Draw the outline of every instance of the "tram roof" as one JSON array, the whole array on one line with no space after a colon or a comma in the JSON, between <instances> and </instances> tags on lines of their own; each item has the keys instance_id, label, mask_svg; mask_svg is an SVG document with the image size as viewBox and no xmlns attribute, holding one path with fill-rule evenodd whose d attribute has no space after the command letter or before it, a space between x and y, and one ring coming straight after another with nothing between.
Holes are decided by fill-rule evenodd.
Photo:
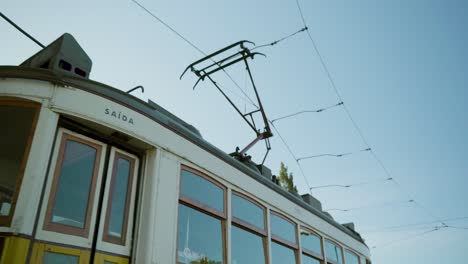
<instances>
[{"instance_id":1,"label":"tram roof","mask_svg":"<svg viewBox=\"0 0 468 264\"><path fill-rule=\"evenodd\" d=\"M108 99L140 113L146 116L161 125L212 154L262 184L273 190L292 202L317 216L361 243L367 246L361 236L356 232L340 224L328 216L323 212L313 207L304 201L301 197L290 193L248 166L203 139L197 130L165 109L153 102L146 102L132 95L108 85L84 78L70 75L46 69L17 66L0 66L0 78L10 78L36 80L45 81L64 86L71 86L94 94Z\"/></svg>"}]
</instances>

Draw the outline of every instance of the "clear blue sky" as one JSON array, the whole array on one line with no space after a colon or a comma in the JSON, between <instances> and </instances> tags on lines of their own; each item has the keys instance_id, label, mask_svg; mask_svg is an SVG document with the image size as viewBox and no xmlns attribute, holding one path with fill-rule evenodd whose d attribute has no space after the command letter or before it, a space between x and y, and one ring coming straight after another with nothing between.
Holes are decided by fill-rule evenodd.
<instances>
[{"instance_id":1,"label":"clear blue sky","mask_svg":"<svg viewBox=\"0 0 468 264\"><path fill-rule=\"evenodd\" d=\"M466 29L468 5L465 1L448 0L340 1L301 0L305 18L346 104L373 149L402 188L390 182L345 189L321 189L314 192L326 208L351 208L373 206L372 208L332 213L339 223L354 221L370 246L377 246L372 252L374 263L382 264L405 263L466 263L468 258L468 230L445 229L407 240L402 239L430 230L435 224L394 229L385 227L434 221L434 216L445 219L468 216L468 167L465 154L468 146L467 98L468 38ZM207 140L227 152L246 145L253 136L240 118L209 82L201 83L194 92L191 88L195 80L191 75L181 81L177 78L186 66L201 55L130 1L45 1L3 0L0 9L46 45L65 32L72 33L94 61L91 78L124 90L140 84L145 86L147 93L135 95L145 100L150 98L201 130ZM295 1L205 1L157 1L141 0L142 4L166 21L207 53L241 39L249 39L261 45L301 29L302 25ZM261 50L269 56L255 59L251 64L255 79L270 119L296 111L319 108L337 103L337 99L306 34L302 33L273 47ZM334 108L320 114L309 114L278 122L277 127L297 156L355 151L364 148L363 143L342 108ZM360 183L385 178L385 174L370 153L364 152L349 157L312 159L302 162L307 178L311 185ZM2 64L17 65L40 48L5 23L0 21L1 43L0 56ZM273 150L266 163L276 172L282 160L293 173L300 192L307 192L307 186L295 163L278 138L272 138ZM408 195L427 208L431 215L412 204L396 203L379 208L373 205L409 200ZM245 71L240 67L229 72L247 91ZM238 90L221 74L215 78L225 87L239 94ZM264 147L258 147L251 152L255 160L260 161ZM468 227L468 220L447 222L455 226ZM235 98L242 106L245 101Z\"/></svg>"}]
</instances>

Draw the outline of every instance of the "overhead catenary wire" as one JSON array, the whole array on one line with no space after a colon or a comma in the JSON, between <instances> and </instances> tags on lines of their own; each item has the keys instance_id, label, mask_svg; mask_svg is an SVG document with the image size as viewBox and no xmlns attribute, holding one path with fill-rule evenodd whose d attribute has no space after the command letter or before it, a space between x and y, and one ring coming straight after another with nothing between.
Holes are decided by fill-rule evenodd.
<instances>
[{"instance_id":1,"label":"overhead catenary wire","mask_svg":"<svg viewBox=\"0 0 468 264\"><path fill-rule=\"evenodd\" d=\"M252 50L253 50L270 46L273 46L279 43L296 35L307 30L308 29L305 25L305 27L293 33L283 37L270 43L266 44L259 45L254 47Z\"/></svg>"},{"instance_id":2,"label":"overhead catenary wire","mask_svg":"<svg viewBox=\"0 0 468 264\"><path fill-rule=\"evenodd\" d=\"M378 232L382 231L399 229L401 228L414 227L428 225L439 223L441 222L439 221L431 221L429 222L423 222L413 223L401 225L388 226L384 227L367 230L362 230L362 234L369 233ZM463 216L465 217L446 218L440 220L446 223L461 221L465 221L468 220L468 216Z\"/></svg>"},{"instance_id":3,"label":"overhead catenary wire","mask_svg":"<svg viewBox=\"0 0 468 264\"><path fill-rule=\"evenodd\" d=\"M406 201L393 201L379 204L362 206L358 207L348 208L343 209L341 208L336 208L324 209L323 211L329 212L332 211L337 211L346 212L359 210L364 209L381 208L395 205L400 204L407 204L414 203L414 200L408 200Z\"/></svg>"},{"instance_id":4,"label":"overhead catenary wire","mask_svg":"<svg viewBox=\"0 0 468 264\"><path fill-rule=\"evenodd\" d=\"M136 0L130 0L133 2L146 12L148 14L155 19L180 38L197 51L201 54L207 57L207 53L206 53L187 38L180 33L162 19L156 15ZM259 108L247 94L240 86L225 69L221 69L226 75L242 93L249 102L251 104L258 109ZM215 64L217 62L213 60L212 60Z\"/></svg>"},{"instance_id":5,"label":"overhead catenary wire","mask_svg":"<svg viewBox=\"0 0 468 264\"><path fill-rule=\"evenodd\" d=\"M10 24L27 37L41 47L41 48L45 48L45 45L44 45L36 39L31 35L24 30L18 25L1 12L0 11L0 16L4 19Z\"/></svg>"},{"instance_id":6,"label":"overhead catenary wire","mask_svg":"<svg viewBox=\"0 0 468 264\"><path fill-rule=\"evenodd\" d=\"M328 153L322 154L312 155L308 156L300 157L296 159L298 162L302 160L315 158L324 157L334 157L339 158L363 152L367 152L372 150L370 148L366 148L357 151L344 153L336 154L332 154ZM389 178L391 178L390 176Z\"/></svg>"},{"instance_id":7,"label":"overhead catenary wire","mask_svg":"<svg viewBox=\"0 0 468 264\"><path fill-rule=\"evenodd\" d=\"M298 162L296 157L295 155L285 140L282 136L279 131L276 127L273 122L269 121L272 127L275 131L278 136L282 142L284 146L285 146L289 153L296 163L301 173L308 188L308 189L310 193L311 186L300 163Z\"/></svg>"},{"instance_id":8,"label":"overhead catenary wire","mask_svg":"<svg viewBox=\"0 0 468 264\"><path fill-rule=\"evenodd\" d=\"M341 188L349 188L359 186L372 184L379 183L386 181L390 181L393 179L391 178L386 178L388 179L373 181L363 182L351 184L341 185L343 184L331 184L318 186L314 186L310 187L311 190L315 189L332 188L336 187Z\"/></svg>"},{"instance_id":9,"label":"overhead catenary wire","mask_svg":"<svg viewBox=\"0 0 468 264\"><path fill-rule=\"evenodd\" d=\"M288 118L302 114L307 113L320 113L332 108L334 108L343 105L343 102L339 102L339 103L325 107L313 110L304 110L300 111L290 114L276 118L271 120L271 122L275 122L280 120Z\"/></svg>"},{"instance_id":10,"label":"overhead catenary wire","mask_svg":"<svg viewBox=\"0 0 468 264\"><path fill-rule=\"evenodd\" d=\"M331 86L339 101L344 102L341 95L337 87L329 69L325 61L318 48L318 46L315 41L311 34L303 13L299 0L296 0L296 4L302 21L304 26L308 28L306 32L315 52L319 59L320 63L326 74ZM382 161L371 147L364 135L361 128L358 125L347 106L345 103L343 103L343 108L354 127L358 133L361 139L366 147L371 149L370 152L376 161L382 169L388 178L393 178L392 182L399 187L400 191L404 192L404 190L400 183L392 176ZM436 216L429 210L419 202L415 201L414 203L423 211L430 216L439 222L443 225L447 225L444 222L439 220L440 218ZM411 197L407 192L406 194L409 198Z\"/></svg>"},{"instance_id":11,"label":"overhead catenary wire","mask_svg":"<svg viewBox=\"0 0 468 264\"><path fill-rule=\"evenodd\" d=\"M438 227L434 227L427 231L425 231L421 233L416 234L407 236L399 239L396 239L381 245L372 246L372 249L380 249L393 245L393 244L418 238L419 237L423 236L429 233L431 233L442 230L448 228L447 226L436 226Z\"/></svg>"}]
</instances>

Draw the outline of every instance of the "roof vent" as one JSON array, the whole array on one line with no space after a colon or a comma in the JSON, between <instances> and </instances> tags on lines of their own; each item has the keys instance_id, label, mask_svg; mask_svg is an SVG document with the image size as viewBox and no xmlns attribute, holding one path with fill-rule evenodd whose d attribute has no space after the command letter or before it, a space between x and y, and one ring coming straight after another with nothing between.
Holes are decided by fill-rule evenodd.
<instances>
[{"instance_id":1,"label":"roof vent","mask_svg":"<svg viewBox=\"0 0 468 264\"><path fill-rule=\"evenodd\" d=\"M310 205L317 210L321 212L322 210L322 206L320 201L311 195L309 194L303 194L305 195L301 195L302 199L308 204Z\"/></svg>"},{"instance_id":2,"label":"roof vent","mask_svg":"<svg viewBox=\"0 0 468 264\"><path fill-rule=\"evenodd\" d=\"M265 165L260 164L256 166L262 175L263 176L268 179L271 180L272 178L272 174L271 169L265 166Z\"/></svg>"},{"instance_id":3,"label":"roof vent","mask_svg":"<svg viewBox=\"0 0 468 264\"><path fill-rule=\"evenodd\" d=\"M74 76L79 76L84 78L88 78L92 67L92 61L77 42L72 35L66 33L37 53L19 65L21 66L37 68L42 68Z\"/></svg>"},{"instance_id":4,"label":"roof vent","mask_svg":"<svg viewBox=\"0 0 468 264\"><path fill-rule=\"evenodd\" d=\"M355 226L353 222L348 223L342 224L343 226L353 231L355 231Z\"/></svg>"}]
</instances>

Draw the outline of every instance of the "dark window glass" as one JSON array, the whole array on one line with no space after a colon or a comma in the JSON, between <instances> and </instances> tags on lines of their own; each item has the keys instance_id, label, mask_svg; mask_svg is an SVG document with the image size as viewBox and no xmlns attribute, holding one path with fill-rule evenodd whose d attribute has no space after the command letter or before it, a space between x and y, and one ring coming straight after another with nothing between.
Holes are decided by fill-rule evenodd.
<instances>
[{"instance_id":1,"label":"dark window glass","mask_svg":"<svg viewBox=\"0 0 468 264\"><path fill-rule=\"evenodd\" d=\"M181 194L206 205L221 212L224 212L224 190L220 187L204 178L186 170L182 170L181 189Z\"/></svg>"},{"instance_id":2,"label":"dark window glass","mask_svg":"<svg viewBox=\"0 0 468 264\"><path fill-rule=\"evenodd\" d=\"M70 255L56 253L48 252L44 252L43 260L42 264L78 264L79 262L79 257Z\"/></svg>"},{"instance_id":3,"label":"dark window glass","mask_svg":"<svg viewBox=\"0 0 468 264\"><path fill-rule=\"evenodd\" d=\"M126 212L126 204L128 192L128 186L131 170L131 162L125 159L119 158L118 157L116 171L114 175L115 179L111 179L114 181L111 195L112 197L110 212L110 217L109 221L108 234L115 237L122 237L124 221L124 219Z\"/></svg>"},{"instance_id":4,"label":"dark window glass","mask_svg":"<svg viewBox=\"0 0 468 264\"><path fill-rule=\"evenodd\" d=\"M5 237L0 237L0 260L1 260L3 253L4 246L5 242Z\"/></svg>"},{"instance_id":5,"label":"dark window glass","mask_svg":"<svg viewBox=\"0 0 468 264\"><path fill-rule=\"evenodd\" d=\"M179 263L203 264L201 263L218 264L223 263L223 228L222 221L216 218L207 215L189 207L181 204L179 204L178 237L178 241L177 258Z\"/></svg>"},{"instance_id":6,"label":"dark window glass","mask_svg":"<svg viewBox=\"0 0 468 264\"><path fill-rule=\"evenodd\" d=\"M295 252L294 250L284 246L272 241L271 246L271 251L272 259L271 263L276 264L296 264L296 257Z\"/></svg>"},{"instance_id":7,"label":"dark window glass","mask_svg":"<svg viewBox=\"0 0 468 264\"><path fill-rule=\"evenodd\" d=\"M231 233L232 255L232 264L248 264L253 263L258 264L265 263L265 253L263 239L262 237L232 225Z\"/></svg>"},{"instance_id":8,"label":"dark window glass","mask_svg":"<svg viewBox=\"0 0 468 264\"><path fill-rule=\"evenodd\" d=\"M321 256L322 256L322 252L321 241L320 237L317 236L313 234L309 233L305 231L302 231L301 234L301 240L302 248L313 252Z\"/></svg>"},{"instance_id":9,"label":"dark window glass","mask_svg":"<svg viewBox=\"0 0 468 264\"><path fill-rule=\"evenodd\" d=\"M94 148L85 144L71 140L67 140L65 150L64 157L62 162L58 185L55 197L52 214L52 222L80 228L84 228L88 206L88 202L96 157L97 150Z\"/></svg>"},{"instance_id":10,"label":"dark window glass","mask_svg":"<svg viewBox=\"0 0 468 264\"><path fill-rule=\"evenodd\" d=\"M264 215L264 210L260 207L244 198L234 194L232 196L232 210L233 216L242 220L261 229L265 230Z\"/></svg>"},{"instance_id":11,"label":"dark window glass","mask_svg":"<svg viewBox=\"0 0 468 264\"><path fill-rule=\"evenodd\" d=\"M320 261L316 259L303 254L302 257L302 264L320 264Z\"/></svg>"},{"instance_id":12,"label":"dark window glass","mask_svg":"<svg viewBox=\"0 0 468 264\"><path fill-rule=\"evenodd\" d=\"M295 225L283 218L275 214L271 214L270 220L271 230L272 234L273 234L281 238L296 244L296 234Z\"/></svg>"},{"instance_id":13,"label":"dark window glass","mask_svg":"<svg viewBox=\"0 0 468 264\"><path fill-rule=\"evenodd\" d=\"M343 263L341 248L334 244L326 240L325 241L325 250L327 259L335 262L341 264Z\"/></svg>"},{"instance_id":14,"label":"dark window glass","mask_svg":"<svg viewBox=\"0 0 468 264\"><path fill-rule=\"evenodd\" d=\"M24 168L24 159L26 159L26 152L30 143L28 140L33 128L33 124L36 112L34 108L15 105L1 105L5 102L0 101L0 117L1 121L0 138L0 216L9 216L14 204L14 196L19 182L22 177L22 171Z\"/></svg>"},{"instance_id":15,"label":"dark window glass","mask_svg":"<svg viewBox=\"0 0 468 264\"><path fill-rule=\"evenodd\" d=\"M347 250L345 252L345 256L346 264L360 264L359 259L357 255Z\"/></svg>"}]
</instances>

